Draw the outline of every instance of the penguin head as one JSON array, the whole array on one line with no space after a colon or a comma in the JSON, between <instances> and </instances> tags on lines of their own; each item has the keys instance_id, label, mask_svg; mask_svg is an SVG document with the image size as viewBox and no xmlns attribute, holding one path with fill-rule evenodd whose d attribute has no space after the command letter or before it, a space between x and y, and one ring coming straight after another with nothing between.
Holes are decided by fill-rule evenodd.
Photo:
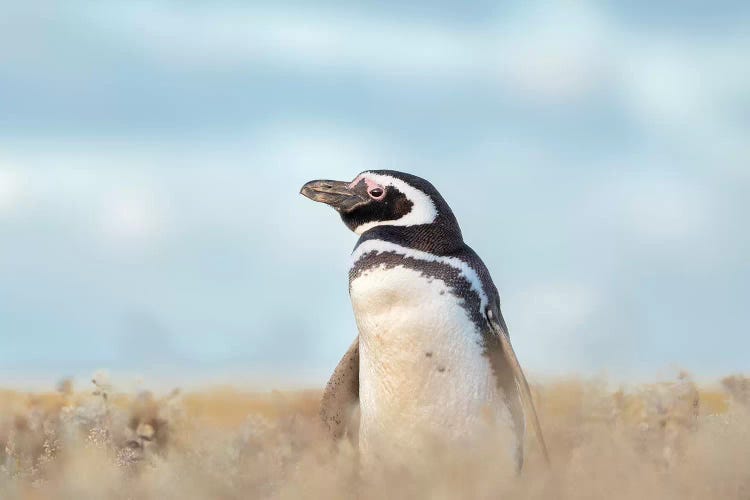
<instances>
[{"instance_id":1,"label":"penguin head","mask_svg":"<svg viewBox=\"0 0 750 500\"><path fill-rule=\"evenodd\" d=\"M399 226L403 227L420 226L435 224L458 227L454 216L448 205L433 185L420 177L401 172L387 170L363 171L350 182L325 180L310 181L302 187L301 194L313 200L330 205L339 213L344 223L357 234L362 234L375 226Z\"/></svg>"}]
</instances>

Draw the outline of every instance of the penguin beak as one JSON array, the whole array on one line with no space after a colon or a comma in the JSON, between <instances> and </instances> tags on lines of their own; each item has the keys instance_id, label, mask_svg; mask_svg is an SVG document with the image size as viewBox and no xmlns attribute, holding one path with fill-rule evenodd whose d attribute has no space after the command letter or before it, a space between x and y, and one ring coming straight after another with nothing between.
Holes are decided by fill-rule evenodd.
<instances>
[{"instance_id":1,"label":"penguin beak","mask_svg":"<svg viewBox=\"0 0 750 500\"><path fill-rule=\"evenodd\" d=\"M342 181L322 180L315 180L307 183L302 187L300 193L304 196L314 201L324 203L331 206L339 212L347 213L370 201L365 192L359 192L356 186L350 187L350 183Z\"/></svg>"}]
</instances>

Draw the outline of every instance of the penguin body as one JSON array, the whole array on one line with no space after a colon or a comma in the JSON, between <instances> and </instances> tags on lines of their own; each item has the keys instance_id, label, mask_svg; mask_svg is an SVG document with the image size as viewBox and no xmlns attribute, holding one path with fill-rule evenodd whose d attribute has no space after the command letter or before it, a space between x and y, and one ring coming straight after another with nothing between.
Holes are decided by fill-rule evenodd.
<instances>
[{"instance_id":1,"label":"penguin body","mask_svg":"<svg viewBox=\"0 0 750 500\"><path fill-rule=\"evenodd\" d=\"M314 181L303 186L302 194L335 207L348 227L361 236L352 253L349 280L350 295L359 335L334 372L324 394L321 415L335 437L343 435L349 426L347 408L359 405L359 451L369 460L398 456L408 461L437 445L473 446L499 438L505 453L521 468L525 427L522 397L523 385L518 382L517 365L500 311L498 292L483 261L464 242L458 223L445 200L429 182L409 174L389 170L360 173L352 182Z\"/></svg>"},{"instance_id":2,"label":"penguin body","mask_svg":"<svg viewBox=\"0 0 750 500\"><path fill-rule=\"evenodd\" d=\"M446 443L474 446L492 434L506 433L503 446L509 458L519 460L523 420L514 421L506 397L517 398L514 390L507 394L499 387L489 359L486 355L482 331L477 327L467 309L480 301L460 298L454 284L466 285L451 265L407 258L389 245L383 253L359 254L350 286L350 293L359 334L359 405L360 409L359 446L365 457L393 455L403 459L415 450L419 452L435 444Z\"/></svg>"}]
</instances>

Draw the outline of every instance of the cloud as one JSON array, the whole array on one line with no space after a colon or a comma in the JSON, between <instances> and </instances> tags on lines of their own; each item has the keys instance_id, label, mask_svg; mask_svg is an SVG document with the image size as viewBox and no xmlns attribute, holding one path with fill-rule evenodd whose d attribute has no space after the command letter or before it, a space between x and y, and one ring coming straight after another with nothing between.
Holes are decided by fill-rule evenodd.
<instances>
[{"instance_id":1,"label":"cloud","mask_svg":"<svg viewBox=\"0 0 750 500\"><path fill-rule=\"evenodd\" d=\"M708 86L712 77L705 74L694 54L689 53L685 48L652 40L652 43L628 55L631 71L623 72L622 76L624 90L628 93L629 105L648 124L659 126L677 126L684 123L688 119L693 119L696 113L705 113L711 111L711 97Z\"/></svg>"},{"instance_id":2,"label":"cloud","mask_svg":"<svg viewBox=\"0 0 750 500\"><path fill-rule=\"evenodd\" d=\"M163 207L164 195L158 195L146 189L131 189L116 191L108 195L101 210L101 229L104 236L113 244L140 247L154 243L164 229L166 213Z\"/></svg>"},{"instance_id":3,"label":"cloud","mask_svg":"<svg viewBox=\"0 0 750 500\"><path fill-rule=\"evenodd\" d=\"M132 2L72 3L64 15L42 16L21 7L14 8L12 29L0 34L0 45L29 51L29 57L7 59L2 74L29 74L23 86L45 92L44 99L80 88L91 88L89 95L107 94L107 87L92 81L126 85L149 71L158 71L163 87L179 86L185 70L214 79L252 77L270 68L283 70L286 79L320 74L326 77L360 75L384 85L398 84L402 90L454 86L477 88L548 105L579 102L580 97L596 97L601 90L612 92L641 126L659 131L690 128L697 139L708 133L711 140L731 143L726 148L747 155L742 127L720 125L730 122L738 99L746 99L750 73L744 61L750 39L729 32L715 34L709 42L664 30L635 28L597 2L554 3L506 10L502 15L471 24L390 16L366 9L331 9L284 5L268 7L245 3Z\"/></svg>"},{"instance_id":4,"label":"cloud","mask_svg":"<svg viewBox=\"0 0 750 500\"><path fill-rule=\"evenodd\" d=\"M474 26L424 20L390 18L374 13L293 7L260 7L256 5L213 5L133 2L119 5L103 4L87 10L88 29L98 32L100 36L134 49L163 66L187 70L212 71L261 65L329 75L354 72L407 85L478 85L547 103L570 102L608 86L647 123L654 120L676 125L688 112L693 123L698 112L712 106L719 94L745 92L737 80L746 82L750 75L741 60L750 42L724 33L711 45L689 42L664 32L638 30L620 22L604 7L587 1L516 10Z\"/></svg>"},{"instance_id":5,"label":"cloud","mask_svg":"<svg viewBox=\"0 0 750 500\"><path fill-rule=\"evenodd\" d=\"M287 119L273 122L268 124L252 136L252 162L258 166L281 167L290 175L308 175L312 169L317 169L326 175L347 177L364 170L381 168L388 161L387 156L393 153L393 145L373 131L345 125L328 120L302 119ZM264 169L261 174L275 173L274 169Z\"/></svg>"},{"instance_id":6,"label":"cloud","mask_svg":"<svg viewBox=\"0 0 750 500\"><path fill-rule=\"evenodd\" d=\"M108 26L112 32L167 64L216 68L252 62L263 62L327 71L350 67L371 69L383 74L416 76L424 72L431 75L455 73L472 65L465 57L473 47L469 31L456 36L450 28L422 23L409 23L307 8L286 9L251 6L184 5L131 3L114 8L110 6L96 8L93 27Z\"/></svg>"},{"instance_id":7,"label":"cloud","mask_svg":"<svg viewBox=\"0 0 750 500\"><path fill-rule=\"evenodd\" d=\"M514 306L515 314L514 328L526 335L541 336L549 340L554 339L568 340L578 327L583 326L596 307L595 294L589 289L581 284L561 283L554 284L538 284L525 289L507 299L508 303Z\"/></svg>"},{"instance_id":8,"label":"cloud","mask_svg":"<svg viewBox=\"0 0 750 500\"><path fill-rule=\"evenodd\" d=\"M750 159L750 148L746 139L750 128L739 116L750 94L750 71L744 61L750 46L750 38L720 33L709 45L699 39L678 39L652 33L637 37L632 32L621 49L616 68L616 85L613 89L627 115L635 121L643 134L678 153L704 168L730 175L744 182L748 180L747 164Z\"/></svg>"},{"instance_id":9,"label":"cloud","mask_svg":"<svg viewBox=\"0 0 750 500\"><path fill-rule=\"evenodd\" d=\"M493 32L486 33L483 37L485 45L490 39L497 51L496 61L498 82L528 97L541 98L545 101L569 101L598 89L608 76L611 64L610 55L617 40L618 29L607 17L603 11L583 2L571 4L553 4L543 9L534 9L508 20Z\"/></svg>"},{"instance_id":10,"label":"cloud","mask_svg":"<svg viewBox=\"0 0 750 500\"><path fill-rule=\"evenodd\" d=\"M684 244L705 236L716 216L713 212L709 195L704 189L697 185L689 183L682 179L652 176L624 179L617 185L607 189L610 202L614 201L616 205L610 205L627 229L631 231L634 237L640 240L679 244Z\"/></svg>"},{"instance_id":11,"label":"cloud","mask_svg":"<svg viewBox=\"0 0 750 500\"><path fill-rule=\"evenodd\" d=\"M600 11L584 4L567 5L563 8L525 11L478 26L388 18L372 14L300 8L267 8L245 5L221 6L130 3L115 8L110 5L98 6L87 18L94 30L108 29L100 34L137 49L159 64L182 69L208 71L261 64L323 74L358 72L379 80L383 79L409 85L480 84L552 100L566 100L589 91L600 81L605 67L606 37L611 27Z\"/></svg>"},{"instance_id":12,"label":"cloud","mask_svg":"<svg viewBox=\"0 0 750 500\"><path fill-rule=\"evenodd\" d=\"M626 202L625 209L628 222L643 238L665 240L679 242L702 236L713 219L705 193L690 187L676 185L672 183L666 183L661 185L652 184L637 192L632 192Z\"/></svg>"},{"instance_id":13,"label":"cloud","mask_svg":"<svg viewBox=\"0 0 750 500\"><path fill-rule=\"evenodd\" d=\"M531 372L547 374L571 368L571 364L585 357L591 336L603 333L594 331L591 323L600 306L597 292L582 283L568 282L535 283L507 296L502 303L511 331L511 337L516 348L526 361ZM590 368L581 365L579 369Z\"/></svg>"},{"instance_id":14,"label":"cloud","mask_svg":"<svg viewBox=\"0 0 750 500\"><path fill-rule=\"evenodd\" d=\"M8 166L0 165L0 216L9 214L16 210L21 200L24 189L24 180L18 169Z\"/></svg>"},{"instance_id":15,"label":"cloud","mask_svg":"<svg viewBox=\"0 0 750 500\"><path fill-rule=\"evenodd\" d=\"M41 238L52 238L49 227L65 239L66 244L97 260L117 280L122 279L112 266L141 264L144 271L161 259L174 259L175 267L164 268L177 279L183 279L177 266L201 266L204 276L212 274L241 276L255 269L249 280L273 279L275 265L293 281L295 269L326 265L344 267L353 237L326 206L311 204L297 193L303 183L314 178L352 179L358 171L404 163L396 158L400 153L378 134L326 120L279 120L266 127L206 143L163 143L157 148L142 144L61 143L45 142L43 147L31 140L1 154L0 159L23 166L26 179L25 203L16 210L23 225L18 236L0 234L0 245L22 257L23 245L33 245ZM259 298L270 307L279 307L269 295ZM50 260L65 261L63 247Z\"/></svg>"}]
</instances>

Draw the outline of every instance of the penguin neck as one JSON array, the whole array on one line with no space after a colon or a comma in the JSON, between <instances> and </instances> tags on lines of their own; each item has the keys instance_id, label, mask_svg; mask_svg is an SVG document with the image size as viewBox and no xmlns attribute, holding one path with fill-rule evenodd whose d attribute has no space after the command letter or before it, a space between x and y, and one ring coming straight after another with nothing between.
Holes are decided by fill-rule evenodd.
<instances>
[{"instance_id":1,"label":"penguin neck","mask_svg":"<svg viewBox=\"0 0 750 500\"><path fill-rule=\"evenodd\" d=\"M384 225L376 226L363 233L354 249L364 242L370 240L381 240L440 256L453 254L464 246L462 235L460 229L457 224L428 224L409 226L402 226Z\"/></svg>"}]
</instances>

